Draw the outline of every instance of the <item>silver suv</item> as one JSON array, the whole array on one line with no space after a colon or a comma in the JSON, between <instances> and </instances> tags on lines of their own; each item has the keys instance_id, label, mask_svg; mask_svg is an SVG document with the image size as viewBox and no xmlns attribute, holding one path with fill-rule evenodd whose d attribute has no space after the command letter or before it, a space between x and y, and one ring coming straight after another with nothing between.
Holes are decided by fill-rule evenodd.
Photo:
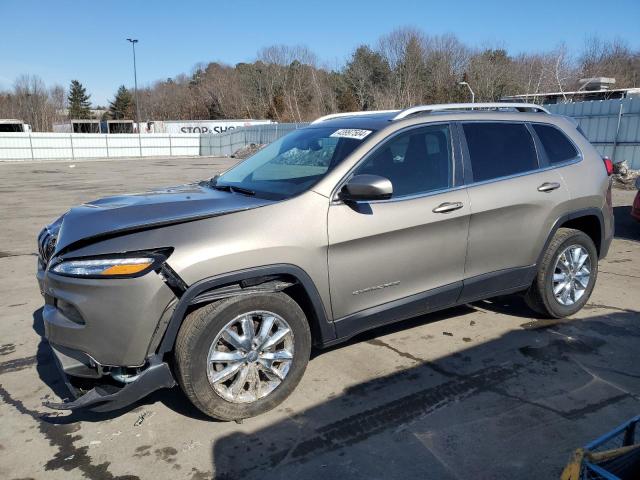
<instances>
[{"instance_id":1,"label":"silver suv","mask_svg":"<svg viewBox=\"0 0 640 480\"><path fill-rule=\"evenodd\" d=\"M301 379L312 348L333 345L368 329L448 307L508 293L522 292L537 315L555 317L572 315L585 305L595 285L599 259L606 255L613 233L610 183L603 160L571 121L531 104L461 104L416 107L401 111L328 115L278 140L212 180L143 194L110 197L72 208L39 234L38 280L45 299L43 314L47 337L74 399L50 407L102 411L118 409L157 389L179 384L192 402L207 415L225 420L249 418L274 408L289 395Z\"/></svg>"}]
</instances>

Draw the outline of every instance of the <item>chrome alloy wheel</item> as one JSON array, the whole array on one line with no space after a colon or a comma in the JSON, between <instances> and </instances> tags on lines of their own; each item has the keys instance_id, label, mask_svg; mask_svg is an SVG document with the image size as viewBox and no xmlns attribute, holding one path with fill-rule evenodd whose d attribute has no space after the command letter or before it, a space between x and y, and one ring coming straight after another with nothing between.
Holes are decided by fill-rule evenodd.
<instances>
[{"instance_id":1,"label":"chrome alloy wheel","mask_svg":"<svg viewBox=\"0 0 640 480\"><path fill-rule=\"evenodd\" d=\"M216 393L229 402L238 403L251 403L268 395L287 377L294 355L294 339L293 332L288 323L277 314L266 311L252 311L236 317L227 324L216 337L209 350L207 362L207 373L209 381Z\"/></svg>"},{"instance_id":2,"label":"chrome alloy wheel","mask_svg":"<svg viewBox=\"0 0 640 480\"><path fill-rule=\"evenodd\" d=\"M556 262L553 277L553 292L556 299L561 305L568 306L572 305L580 299L584 294L589 284L591 273L591 259L588 251L583 247L579 245L572 245L565 249L559 256Z\"/></svg>"}]
</instances>

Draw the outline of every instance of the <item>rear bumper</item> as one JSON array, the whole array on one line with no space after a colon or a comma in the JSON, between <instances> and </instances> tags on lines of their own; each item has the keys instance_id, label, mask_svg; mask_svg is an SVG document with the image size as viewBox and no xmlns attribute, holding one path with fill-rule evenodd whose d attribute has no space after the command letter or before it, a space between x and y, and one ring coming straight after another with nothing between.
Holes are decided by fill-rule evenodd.
<instances>
[{"instance_id":1,"label":"rear bumper","mask_svg":"<svg viewBox=\"0 0 640 480\"><path fill-rule=\"evenodd\" d=\"M170 388L176 385L175 381L168 364L155 357L150 361L149 365L138 374L133 381L120 385L104 381L105 377L96 378L94 387L86 391L79 388L74 384L74 376L67 375L70 364L75 364L75 359L69 361L69 357L54 346L52 346L57 366L64 381L73 398L60 402L43 402L46 407L58 410L72 410L85 409L96 412L106 412L116 410L125 407L157 390L164 388ZM99 365L93 370L99 375L100 369Z\"/></svg>"}]
</instances>

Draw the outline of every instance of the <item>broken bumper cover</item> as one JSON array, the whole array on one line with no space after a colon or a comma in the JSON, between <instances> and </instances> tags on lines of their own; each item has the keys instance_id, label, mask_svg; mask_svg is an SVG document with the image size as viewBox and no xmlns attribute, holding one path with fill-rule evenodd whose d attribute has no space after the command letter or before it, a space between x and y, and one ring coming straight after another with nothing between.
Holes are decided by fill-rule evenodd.
<instances>
[{"instance_id":1,"label":"broken bumper cover","mask_svg":"<svg viewBox=\"0 0 640 480\"><path fill-rule=\"evenodd\" d=\"M174 387L176 383L169 366L166 362L154 358L146 369L141 372L134 380L121 386L117 386L110 384L97 385L90 390L83 394L80 390L73 386L63 369L59 359L55 354L57 364L66 384L74 399L70 401L56 402L43 402L44 406L58 410L72 410L85 409L95 412L105 412L117 410L125 407L159 389Z\"/></svg>"}]
</instances>

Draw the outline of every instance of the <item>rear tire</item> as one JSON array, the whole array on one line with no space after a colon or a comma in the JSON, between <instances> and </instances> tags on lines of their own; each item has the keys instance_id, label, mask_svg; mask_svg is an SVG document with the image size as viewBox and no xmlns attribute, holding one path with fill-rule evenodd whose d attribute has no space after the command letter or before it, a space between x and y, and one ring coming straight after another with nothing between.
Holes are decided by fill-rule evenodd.
<instances>
[{"instance_id":1,"label":"rear tire","mask_svg":"<svg viewBox=\"0 0 640 480\"><path fill-rule=\"evenodd\" d=\"M287 295L279 292L227 298L204 306L190 313L185 319L177 336L175 351L177 379L182 389L193 404L206 415L222 420L230 421L256 416L274 408L286 399L296 387L302 377L308 362L311 346L311 337L307 319L298 304Z\"/></svg>"},{"instance_id":2,"label":"rear tire","mask_svg":"<svg viewBox=\"0 0 640 480\"><path fill-rule=\"evenodd\" d=\"M525 299L529 307L544 317L561 318L574 314L586 304L592 292L596 282L598 270L598 257L596 248L591 238L582 231L566 228L560 228L554 235L544 254L539 266L537 275L528 291L525 295Z\"/></svg>"}]
</instances>

